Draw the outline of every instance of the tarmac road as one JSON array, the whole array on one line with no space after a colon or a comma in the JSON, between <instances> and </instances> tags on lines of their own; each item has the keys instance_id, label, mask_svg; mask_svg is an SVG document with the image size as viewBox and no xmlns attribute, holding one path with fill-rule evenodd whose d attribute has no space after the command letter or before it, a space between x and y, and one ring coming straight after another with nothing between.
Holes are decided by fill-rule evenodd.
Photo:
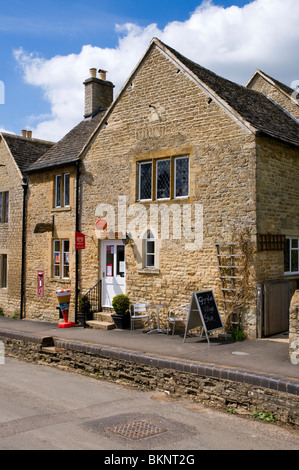
<instances>
[{"instance_id":1,"label":"tarmac road","mask_svg":"<svg viewBox=\"0 0 299 470\"><path fill-rule=\"evenodd\" d=\"M150 454L144 454L143 461L138 453L139 461L125 461L132 467L138 467L140 463L154 463L145 461L152 455L163 455L163 450L172 451L176 456L184 451L184 464L192 464L192 456L187 463L186 453L192 455L201 450L299 450L299 433L254 419L243 418L232 414L215 411L181 398L172 399L167 393L144 392L116 384L49 367L26 363L7 357L4 364L0 365L0 450L104 450L100 457L107 460L103 463L113 463L110 459L115 459L117 454L110 451L126 451L126 455L130 457L130 452L150 450Z\"/></svg>"}]
</instances>

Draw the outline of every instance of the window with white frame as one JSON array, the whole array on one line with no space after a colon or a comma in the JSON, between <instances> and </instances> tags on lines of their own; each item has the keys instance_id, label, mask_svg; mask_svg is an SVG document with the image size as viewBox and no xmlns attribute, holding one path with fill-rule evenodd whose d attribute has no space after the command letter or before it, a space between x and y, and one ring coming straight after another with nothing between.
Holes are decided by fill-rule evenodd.
<instances>
[{"instance_id":1,"label":"window with white frame","mask_svg":"<svg viewBox=\"0 0 299 470\"><path fill-rule=\"evenodd\" d=\"M9 192L0 192L0 223L8 223L9 207Z\"/></svg>"},{"instance_id":2,"label":"window with white frame","mask_svg":"<svg viewBox=\"0 0 299 470\"><path fill-rule=\"evenodd\" d=\"M0 254L0 288L7 288L7 254Z\"/></svg>"},{"instance_id":3,"label":"window with white frame","mask_svg":"<svg viewBox=\"0 0 299 470\"><path fill-rule=\"evenodd\" d=\"M151 231L148 231L147 237L145 241L145 267L155 267L155 239Z\"/></svg>"},{"instance_id":4,"label":"window with white frame","mask_svg":"<svg viewBox=\"0 0 299 470\"><path fill-rule=\"evenodd\" d=\"M286 239L284 255L284 273L287 274L299 274L299 238L297 237L287 237Z\"/></svg>"},{"instance_id":5,"label":"window with white frame","mask_svg":"<svg viewBox=\"0 0 299 470\"><path fill-rule=\"evenodd\" d=\"M55 179L54 202L54 207L58 208L63 207L69 207L70 205L70 174L68 173L64 173L66 174L61 174L55 175Z\"/></svg>"},{"instance_id":6,"label":"window with white frame","mask_svg":"<svg viewBox=\"0 0 299 470\"><path fill-rule=\"evenodd\" d=\"M69 279L69 271L70 265L69 258L70 252L69 248L70 248L69 240L61 240L57 239L53 241L53 278Z\"/></svg>"},{"instance_id":7,"label":"window with white frame","mask_svg":"<svg viewBox=\"0 0 299 470\"><path fill-rule=\"evenodd\" d=\"M162 158L138 163L138 171L139 169L138 181L139 185L137 197L141 201L171 199L189 197L189 156L178 156L180 157Z\"/></svg>"}]
</instances>

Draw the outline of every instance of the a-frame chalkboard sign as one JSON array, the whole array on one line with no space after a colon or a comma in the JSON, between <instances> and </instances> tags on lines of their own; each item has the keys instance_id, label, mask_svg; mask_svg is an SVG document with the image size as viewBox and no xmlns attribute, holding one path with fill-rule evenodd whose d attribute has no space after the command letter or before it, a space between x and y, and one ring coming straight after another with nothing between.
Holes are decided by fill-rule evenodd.
<instances>
[{"instance_id":1,"label":"a-frame chalkboard sign","mask_svg":"<svg viewBox=\"0 0 299 470\"><path fill-rule=\"evenodd\" d=\"M197 327L201 327L205 332L206 337L209 344L210 344L208 332L219 329L223 329L223 325L214 296L213 291L200 291L192 294L187 320L184 338L185 343L187 333L188 331Z\"/></svg>"}]
</instances>

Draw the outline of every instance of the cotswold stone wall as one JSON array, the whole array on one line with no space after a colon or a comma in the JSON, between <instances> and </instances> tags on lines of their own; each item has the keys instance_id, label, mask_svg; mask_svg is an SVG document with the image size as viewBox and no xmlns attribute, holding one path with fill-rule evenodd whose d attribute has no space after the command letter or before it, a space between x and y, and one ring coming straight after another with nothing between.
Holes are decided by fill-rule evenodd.
<instances>
[{"instance_id":1,"label":"cotswold stone wall","mask_svg":"<svg viewBox=\"0 0 299 470\"><path fill-rule=\"evenodd\" d=\"M297 182L299 173L299 150L278 142L258 136L257 141L257 232L264 234L280 234L297 237L299 236L299 191ZM271 251L259 252L257 258L257 280L262 281L272 279L284 279L284 253L282 249L281 251ZM297 287L297 282L294 275L291 279L294 285L294 291Z\"/></svg>"},{"instance_id":2,"label":"cotswold stone wall","mask_svg":"<svg viewBox=\"0 0 299 470\"><path fill-rule=\"evenodd\" d=\"M34 173L30 175L28 194L26 244L26 294L25 317L49 321L58 321L59 314L55 307L59 305L55 294L57 289L71 289L72 293L70 309L70 321L74 316L75 282L75 182L74 169L71 165L66 167L48 171ZM70 279L55 278L53 274L53 239L67 239L70 243ZM54 208L54 186L55 174L70 173L70 207ZM44 271L44 296L38 296L37 285L37 277L38 271ZM49 226L45 231L38 229L39 224L45 224Z\"/></svg>"},{"instance_id":3,"label":"cotswold stone wall","mask_svg":"<svg viewBox=\"0 0 299 470\"><path fill-rule=\"evenodd\" d=\"M5 355L28 361L83 373L129 385L134 385L144 389L159 391L167 390L172 398L180 396L191 398L195 401L203 402L207 405L219 407L226 411L231 410L236 413L253 417L255 412L262 413L268 413L275 418L276 422L291 425L295 428L299 427L298 383L232 369L184 362L145 355L95 345L24 334L1 331L0 338L5 346Z\"/></svg>"},{"instance_id":4,"label":"cotswold stone wall","mask_svg":"<svg viewBox=\"0 0 299 470\"><path fill-rule=\"evenodd\" d=\"M0 289L0 307L3 308L5 314L12 316L15 312L19 314L20 308L21 276L22 229L23 190L21 185L22 177L3 140L0 140L0 147L1 164L0 171L0 192L9 192L9 214L8 223L0 223L0 254L6 254L8 263L7 280L7 288Z\"/></svg>"},{"instance_id":5,"label":"cotswold stone wall","mask_svg":"<svg viewBox=\"0 0 299 470\"><path fill-rule=\"evenodd\" d=\"M262 92L268 96L285 109L297 119L299 119L299 104L294 103L291 99L262 77L259 75L257 75L250 84L250 88ZM298 99L298 93L295 98ZM291 84L287 84L290 88Z\"/></svg>"},{"instance_id":6,"label":"cotswold stone wall","mask_svg":"<svg viewBox=\"0 0 299 470\"><path fill-rule=\"evenodd\" d=\"M256 217L255 175L256 171L255 138L222 109L215 101L209 102L209 97L182 72L178 73L178 67L154 48L145 59L113 110L84 157L82 168L82 194L81 229L85 234L94 235L95 212L98 204L107 203L113 205L118 218L118 196L127 196L127 206L137 210L137 198L138 162L154 160L158 158L189 155L190 167L190 194L187 199L163 201L168 209L175 202L182 214L185 204L203 204L203 245L197 250L187 250L185 239L160 239L159 266L151 272L140 268L139 262L142 255L137 240L126 246L126 291L133 302L140 299L176 306L189 301L192 291L213 289L219 308L223 311L215 243L220 242L230 243L235 242L240 231L248 227L254 244L255 243ZM100 243L89 242L82 256L82 277L81 290L87 290L98 281L98 268L100 261ZM255 312L256 299L254 277L252 272L248 281L252 287L252 298L248 310ZM146 204L147 214L153 205L159 208L159 200ZM255 337L255 323L251 321L249 334Z\"/></svg>"}]
</instances>

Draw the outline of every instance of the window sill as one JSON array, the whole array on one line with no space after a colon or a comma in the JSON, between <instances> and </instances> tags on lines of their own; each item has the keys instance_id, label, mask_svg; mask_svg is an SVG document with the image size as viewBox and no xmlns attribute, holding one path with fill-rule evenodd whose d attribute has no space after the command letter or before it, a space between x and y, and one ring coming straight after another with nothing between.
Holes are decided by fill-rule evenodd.
<instances>
[{"instance_id":1,"label":"window sill","mask_svg":"<svg viewBox=\"0 0 299 470\"><path fill-rule=\"evenodd\" d=\"M70 211L72 210L71 206L66 206L68 207L62 207L52 208L51 211L52 213L61 212Z\"/></svg>"},{"instance_id":2,"label":"window sill","mask_svg":"<svg viewBox=\"0 0 299 470\"><path fill-rule=\"evenodd\" d=\"M295 273L297 272L293 273L284 273L284 277L288 279L298 279L299 277L299 272Z\"/></svg>"},{"instance_id":3,"label":"window sill","mask_svg":"<svg viewBox=\"0 0 299 470\"><path fill-rule=\"evenodd\" d=\"M51 277L50 279L49 277L49 282L53 282L54 284L54 282L58 283L59 281L59 283L70 284L71 280L68 278L69 279L64 279L56 277Z\"/></svg>"},{"instance_id":4,"label":"window sill","mask_svg":"<svg viewBox=\"0 0 299 470\"><path fill-rule=\"evenodd\" d=\"M138 273L141 274L160 274L160 269L154 268L141 268L143 269L138 269Z\"/></svg>"}]
</instances>

